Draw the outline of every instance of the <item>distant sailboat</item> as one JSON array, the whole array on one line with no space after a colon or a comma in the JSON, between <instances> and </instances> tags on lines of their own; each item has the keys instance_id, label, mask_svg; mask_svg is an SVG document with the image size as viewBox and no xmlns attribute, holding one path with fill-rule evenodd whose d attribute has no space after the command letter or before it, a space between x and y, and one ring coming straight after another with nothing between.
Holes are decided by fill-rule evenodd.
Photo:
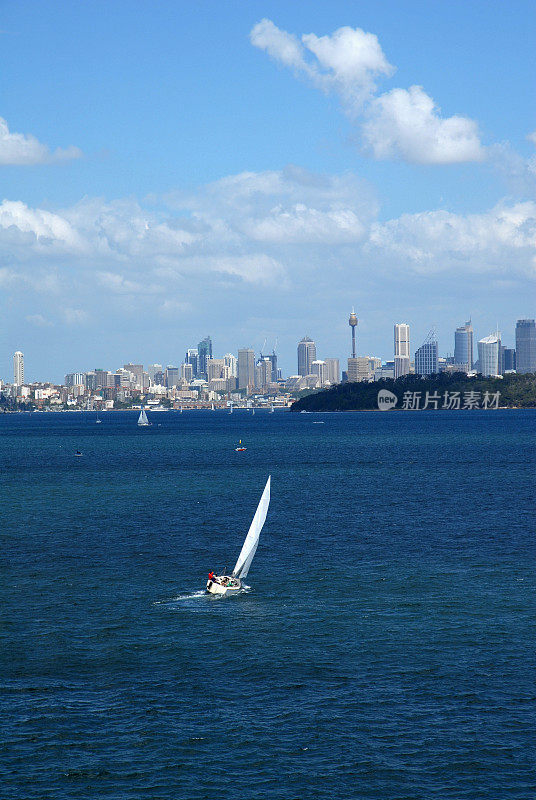
<instances>
[{"instance_id":1,"label":"distant sailboat","mask_svg":"<svg viewBox=\"0 0 536 800\"><path fill-rule=\"evenodd\" d=\"M273 403L271 404L270 413L274 413L274 407Z\"/></svg>"},{"instance_id":2,"label":"distant sailboat","mask_svg":"<svg viewBox=\"0 0 536 800\"><path fill-rule=\"evenodd\" d=\"M233 412L233 405L231 401L230 407L229 414L232 414Z\"/></svg>"},{"instance_id":3,"label":"distant sailboat","mask_svg":"<svg viewBox=\"0 0 536 800\"><path fill-rule=\"evenodd\" d=\"M208 593L221 595L236 592L242 588L242 582L247 576L258 545L260 534L266 519L270 500L270 487L271 477L269 476L265 487L239 556L231 575L216 576L211 570L206 588Z\"/></svg>"},{"instance_id":4,"label":"distant sailboat","mask_svg":"<svg viewBox=\"0 0 536 800\"><path fill-rule=\"evenodd\" d=\"M182 415L183 411L183 407L181 403L180 408L180 412Z\"/></svg>"},{"instance_id":5,"label":"distant sailboat","mask_svg":"<svg viewBox=\"0 0 536 800\"><path fill-rule=\"evenodd\" d=\"M215 407L213 401L211 404L211 411L215 411Z\"/></svg>"},{"instance_id":6,"label":"distant sailboat","mask_svg":"<svg viewBox=\"0 0 536 800\"><path fill-rule=\"evenodd\" d=\"M246 447L242 445L241 439L240 438L238 446L234 450L238 452L245 451L248 449Z\"/></svg>"},{"instance_id":7,"label":"distant sailboat","mask_svg":"<svg viewBox=\"0 0 536 800\"><path fill-rule=\"evenodd\" d=\"M141 410L137 424L139 426L149 426L150 424L147 417L144 407L142 405Z\"/></svg>"},{"instance_id":8,"label":"distant sailboat","mask_svg":"<svg viewBox=\"0 0 536 800\"><path fill-rule=\"evenodd\" d=\"M101 424L102 420L99 417L99 411L97 408L97 414L95 422L97 424Z\"/></svg>"}]
</instances>

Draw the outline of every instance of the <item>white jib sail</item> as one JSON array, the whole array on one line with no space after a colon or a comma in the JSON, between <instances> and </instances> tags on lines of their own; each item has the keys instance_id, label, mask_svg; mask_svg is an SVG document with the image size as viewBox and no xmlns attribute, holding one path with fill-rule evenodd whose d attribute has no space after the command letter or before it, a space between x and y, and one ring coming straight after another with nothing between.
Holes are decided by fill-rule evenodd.
<instances>
[{"instance_id":1,"label":"white jib sail","mask_svg":"<svg viewBox=\"0 0 536 800\"><path fill-rule=\"evenodd\" d=\"M270 498L270 484L271 476L269 476L258 506L234 569L232 575L237 578L242 579L246 577L250 567L257 548L260 534L266 519Z\"/></svg>"}]
</instances>

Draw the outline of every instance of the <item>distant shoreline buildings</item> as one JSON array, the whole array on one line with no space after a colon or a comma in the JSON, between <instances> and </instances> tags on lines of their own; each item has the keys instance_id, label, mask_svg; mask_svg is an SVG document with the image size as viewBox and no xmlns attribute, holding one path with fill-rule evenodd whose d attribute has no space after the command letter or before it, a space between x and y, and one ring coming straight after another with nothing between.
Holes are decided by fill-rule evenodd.
<instances>
[{"instance_id":1,"label":"distant shoreline buildings","mask_svg":"<svg viewBox=\"0 0 536 800\"><path fill-rule=\"evenodd\" d=\"M151 364L145 369L142 364L129 362L114 371L99 368L66 374L63 384L40 383L26 384L24 376L24 355L20 350L13 354L13 384L0 385L0 397L16 402L87 408L121 406L143 401L150 406L177 407L187 404L201 406L205 404L254 403L287 406L299 392L325 388L343 382L373 381L413 374L425 377L444 372L464 372L469 375L498 376L511 372L536 373L536 320L518 319L515 330L515 348L504 347L498 330L478 340L478 359L474 361L474 333L471 320L454 329L454 355L439 357L439 343L432 329L411 360L409 323L394 324L393 359L384 361L377 356L357 356L356 344L357 316L353 308L348 323L351 329L351 346L346 369L341 375L339 359L334 357L318 358L316 342L309 336L304 336L297 345L297 374L284 378L279 368L276 353L256 355L253 348L247 347L214 358L212 338L207 335L195 348L188 348L180 365Z\"/></svg>"}]
</instances>

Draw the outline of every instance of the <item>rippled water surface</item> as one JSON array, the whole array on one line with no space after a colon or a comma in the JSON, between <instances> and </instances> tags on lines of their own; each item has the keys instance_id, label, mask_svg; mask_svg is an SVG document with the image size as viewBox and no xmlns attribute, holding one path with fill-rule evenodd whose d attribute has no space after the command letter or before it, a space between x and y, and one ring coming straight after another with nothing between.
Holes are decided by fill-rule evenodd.
<instances>
[{"instance_id":1,"label":"rippled water surface","mask_svg":"<svg viewBox=\"0 0 536 800\"><path fill-rule=\"evenodd\" d=\"M134 412L108 412L97 426L92 414L4 415L0 417L1 553L1 664L0 797L4 800L177 800L232 797L236 800L318 798L526 800L534 796L534 522L535 411L309 414L225 412L152 413L152 427L138 430ZM268 474L272 474L272 504L248 581L251 588L235 598L214 599L202 593L208 570L233 566ZM243 454L233 451L239 437L249 448Z\"/></svg>"}]
</instances>

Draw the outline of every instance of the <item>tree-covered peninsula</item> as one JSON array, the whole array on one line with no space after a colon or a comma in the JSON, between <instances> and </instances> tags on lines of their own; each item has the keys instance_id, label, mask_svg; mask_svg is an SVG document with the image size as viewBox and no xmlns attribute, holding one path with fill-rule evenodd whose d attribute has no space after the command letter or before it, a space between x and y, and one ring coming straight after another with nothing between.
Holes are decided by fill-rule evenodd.
<instances>
[{"instance_id":1,"label":"tree-covered peninsula","mask_svg":"<svg viewBox=\"0 0 536 800\"><path fill-rule=\"evenodd\" d=\"M355 382L336 385L328 389L315 392L301 398L292 404L291 411L346 411L379 409L378 396L381 389L396 396L396 404L392 398L392 408L412 410L433 409L465 409L506 407L511 408L536 408L536 374L508 374L501 378L469 377L463 373L442 374L424 377L410 374L397 379L384 379L374 382Z\"/></svg>"}]
</instances>

